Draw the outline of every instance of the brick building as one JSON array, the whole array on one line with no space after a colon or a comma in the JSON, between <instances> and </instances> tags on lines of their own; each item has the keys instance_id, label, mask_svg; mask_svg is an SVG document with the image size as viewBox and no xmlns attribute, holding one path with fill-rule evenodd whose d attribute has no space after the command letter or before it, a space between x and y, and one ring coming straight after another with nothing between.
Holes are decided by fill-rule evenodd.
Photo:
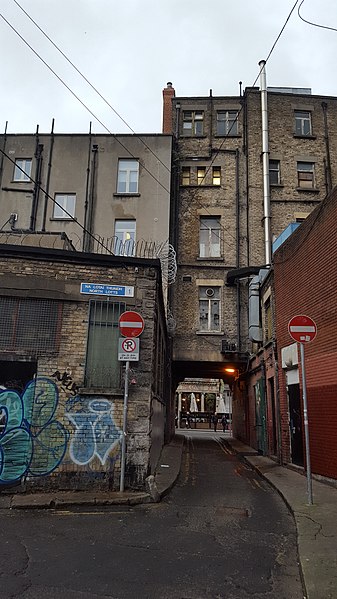
<instances>
[{"instance_id":1,"label":"brick building","mask_svg":"<svg viewBox=\"0 0 337 599\"><path fill-rule=\"evenodd\" d=\"M170 421L170 366L167 345L166 323L159 260L91 254L71 250L69 244L64 250L1 244L0 275L1 284L0 301L0 439L1 449L0 472L0 488L17 485L23 490L28 487L87 488L95 485L105 489L118 488L120 468L120 444L122 431L124 390L122 362L118 361L119 315L126 310L135 310L141 313L145 322L145 328L140 340L139 362L131 362L127 437L126 486L143 487L145 478L155 469ZM81 283L102 285L106 291L93 294Z\"/></svg>"},{"instance_id":2,"label":"brick building","mask_svg":"<svg viewBox=\"0 0 337 599\"><path fill-rule=\"evenodd\" d=\"M263 452L280 455L280 424L277 419L278 407L278 378L274 363L276 348L272 318L273 310L272 279L268 274L272 260L272 251L286 238L285 230L294 229L318 206L337 181L337 98L312 95L310 89L264 88L261 80L261 88L247 88L237 97L214 97L211 91L208 97L177 97L171 83L164 90L163 131L174 133L171 240L177 252L177 279L172 287L171 307L176 326L173 342L173 370L176 380L194 376L217 377L233 385L233 378L237 378L233 406L234 433ZM252 326L249 305L256 291L259 308ZM228 365L236 370L234 377L226 373ZM252 378L249 385L243 375L248 372ZM269 260L265 249L268 244L271 250ZM269 227L269 240L266 239L266 222Z\"/></svg>"},{"instance_id":3,"label":"brick building","mask_svg":"<svg viewBox=\"0 0 337 599\"><path fill-rule=\"evenodd\" d=\"M335 336L337 320L337 300L336 296L337 276L337 231L336 227L337 211L337 188L314 210L306 220L282 245L274 254L275 305L280 389L280 407L282 434L282 456L284 461L302 466L305 460L303 416L301 363L297 345L288 334L287 325L290 319L297 314L306 314L315 320L318 332L315 340L305 345L305 359L311 463L313 473L333 479L337 479L337 448L335 439L337 424L337 346Z\"/></svg>"}]
</instances>

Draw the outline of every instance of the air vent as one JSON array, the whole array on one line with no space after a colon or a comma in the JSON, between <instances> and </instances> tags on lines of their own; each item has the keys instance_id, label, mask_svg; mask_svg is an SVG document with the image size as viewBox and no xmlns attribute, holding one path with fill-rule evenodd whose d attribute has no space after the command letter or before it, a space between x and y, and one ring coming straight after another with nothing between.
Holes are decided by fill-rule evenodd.
<instances>
[{"instance_id":1,"label":"air vent","mask_svg":"<svg viewBox=\"0 0 337 599\"><path fill-rule=\"evenodd\" d=\"M222 340L221 349L221 353L235 352L237 351L237 347L236 343L233 343L225 339Z\"/></svg>"},{"instance_id":2,"label":"air vent","mask_svg":"<svg viewBox=\"0 0 337 599\"><path fill-rule=\"evenodd\" d=\"M185 275L183 276L182 277L182 281L185 282L192 282L192 276L190 275Z\"/></svg>"},{"instance_id":3,"label":"air vent","mask_svg":"<svg viewBox=\"0 0 337 599\"><path fill-rule=\"evenodd\" d=\"M206 292L206 296L210 298L214 296L214 289L210 288L207 288L205 294Z\"/></svg>"}]
</instances>

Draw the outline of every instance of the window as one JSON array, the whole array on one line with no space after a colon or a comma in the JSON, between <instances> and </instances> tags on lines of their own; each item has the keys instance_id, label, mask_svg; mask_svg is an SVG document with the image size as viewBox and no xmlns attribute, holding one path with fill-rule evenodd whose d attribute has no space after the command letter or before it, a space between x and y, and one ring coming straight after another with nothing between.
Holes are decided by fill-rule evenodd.
<instances>
[{"instance_id":1,"label":"window","mask_svg":"<svg viewBox=\"0 0 337 599\"><path fill-rule=\"evenodd\" d=\"M54 300L48 300L32 299L9 297L2 297L0 300L0 349L6 352L10 351L20 353L24 352L36 357L37 356L57 352L59 348L62 317L62 303Z\"/></svg>"},{"instance_id":2,"label":"window","mask_svg":"<svg viewBox=\"0 0 337 599\"><path fill-rule=\"evenodd\" d=\"M138 193L139 164L138 160L120 159L118 163L118 172L117 189L117 193Z\"/></svg>"},{"instance_id":3,"label":"window","mask_svg":"<svg viewBox=\"0 0 337 599\"><path fill-rule=\"evenodd\" d=\"M197 184L199 185L203 185L205 184L206 168L204 167L198 167L197 170Z\"/></svg>"},{"instance_id":4,"label":"window","mask_svg":"<svg viewBox=\"0 0 337 599\"><path fill-rule=\"evenodd\" d=\"M32 160L30 159L16 159L15 162L14 172L13 176L13 180L19 182L30 181L31 170L32 164Z\"/></svg>"},{"instance_id":5,"label":"window","mask_svg":"<svg viewBox=\"0 0 337 599\"><path fill-rule=\"evenodd\" d=\"M199 136L203 135L203 129L204 111L183 111L183 134L190 136Z\"/></svg>"},{"instance_id":6,"label":"window","mask_svg":"<svg viewBox=\"0 0 337 599\"><path fill-rule=\"evenodd\" d=\"M63 194L55 193L55 201L53 214L53 218L55 219L72 220L75 216L76 194Z\"/></svg>"},{"instance_id":7,"label":"window","mask_svg":"<svg viewBox=\"0 0 337 599\"><path fill-rule=\"evenodd\" d=\"M120 362L118 362L118 347L119 329L118 325L119 317L126 309L126 304L122 302L94 300L90 300L89 307L89 314L88 335L85 372L85 386L95 388L119 388L120 384Z\"/></svg>"},{"instance_id":8,"label":"window","mask_svg":"<svg viewBox=\"0 0 337 599\"><path fill-rule=\"evenodd\" d=\"M280 161L276 160L269 160L269 173L270 185L279 185L280 183Z\"/></svg>"},{"instance_id":9,"label":"window","mask_svg":"<svg viewBox=\"0 0 337 599\"><path fill-rule=\"evenodd\" d=\"M209 257L220 257L220 238L221 240L220 232L221 226L220 221L220 217L200 217L200 238L199 249L200 257L204 258Z\"/></svg>"},{"instance_id":10,"label":"window","mask_svg":"<svg viewBox=\"0 0 337 599\"><path fill-rule=\"evenodd\" d=\"M213 167L212 170L212 184L218 186L222 185L221 184L221 168L219 167Z\"/></svg>"},{"instance_id":11,"label":"window","mask_svg":"<svg viewBox=\"0 0 337 599\"><path fill-rule=\"evenodd\" d=\"M217 134L221 136L227 135L232 136L238 135L238 112L233 110L226 111L217 111Z\"/></svg>"},{"instance_id":12,"label":"window","mask_svg":"<svg viewBox=\"0 0 337 599\"><path fill-rule=\"evenodd\" d=\"M185 185L186 186L191 184L191 168L189 167L182 167L181 174L181 185Z\"/></svg>"},{"instance_id":13,"label":"window","mask_svg":"<svg viewBox=\"0 0 337 599\"><path fill-rule=\"evenodd\" d=\"M265 343L272 339L273 334L272 321L272 317L271 302L270 297L265 301L264 306L264 341Z\"/></svg>"},{"instance_id":14,"label":"window","mask_svg":"<svg viewBox=\"0 0 337 599\"><path fill-rule=\"evenodd\" d=\"M126 256L135 256L136 227L136 220L115 220L115 236L116 240L114 253L117 255Z\"/></svg>"},{"instance_id":15,"label":"window","mask_svg":"<svg viewBox=\"0 0 337 599\"><path fill-rule=\"evenodd\" d=\"M199 287L199 327L200 331L220 331L220 287L208 287Z\"/></svg>"},{"instance_id":16,"label":"window","mask_svg":"<svg viewBox=\"0 0 337 599\"><path fill-rule=\"evenodd\" d=\"M311 117L311 113L308 111L295 111L295 134L301 136L311 136L312 134Z\"/></svg>"},{"instance_id":17,"label":"window","mask_svg":"<svg viewBox=\"0 0 337 599\"><path fill-rule=\"evenodd\" d=\"M315 188L315 182L314 163L308 162L297 162L298 184L299 188L307 189L311 189Z\"/></svg>"}]
</instances>

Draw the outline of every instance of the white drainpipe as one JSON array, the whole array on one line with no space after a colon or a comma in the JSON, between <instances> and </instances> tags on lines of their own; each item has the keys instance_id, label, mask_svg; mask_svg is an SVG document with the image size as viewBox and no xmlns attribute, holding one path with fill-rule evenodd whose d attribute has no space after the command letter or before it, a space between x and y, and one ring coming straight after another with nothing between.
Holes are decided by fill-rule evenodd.
<instances>
[{"instance_id":1,"label":"white drainpipe","mask_svg":"<svg viewBox=\"0 0 337 599\"><path fill-rule=\"evenodd\" d=\"M259 61L260 73L261 101L262 121L262 146L263 168L263 197L264 213L263 217L264 225L265 265L271 265L272 259L271 225L270 202L269 162L269 148L268 125L267 92L266 81L265 60Z\"/></svg>"}]
</instances>

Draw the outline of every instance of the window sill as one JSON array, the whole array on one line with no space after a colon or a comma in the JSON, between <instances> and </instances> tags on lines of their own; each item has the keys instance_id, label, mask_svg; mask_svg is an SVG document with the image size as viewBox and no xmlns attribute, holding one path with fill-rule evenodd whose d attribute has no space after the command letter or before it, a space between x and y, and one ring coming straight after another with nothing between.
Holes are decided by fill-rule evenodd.
<instances>
[{"instance_id":1,"label":"window sill","mask_svg":"<svg viewBox=\"0 0 337 599\"><path fill-rule=\"evenodd\" d=\"M180 136L180 138L187 139L205 139L208 137L205 135L190 135L181 133Z\"/></svg>"},{"instance_id":2,"label":"window sill","mask_svg":"<svg viewBox=\"0 0 337 599\"><path fill-rule=\"evenodd\" d=\"M305 135L293 134L294 139L295 138L302 139L309 139L313 140L317 139L317 136L313 135Z\"/></svg>"},{"instance_id":3,"label":"window sill","mask_svg":"<svg viewBox=\"0 0 337 599\"><path fill-rule=\"evenodd\" d=\"M242 135L240 134L221 134L215 134L214 137L215 139L220 138L228 138L228 139L232 138L236 139L238 138L242 138Z\"/></svg>"},{"instance_id":4,"label":"window sill","mask_svg":"<svg viewBox=\"0 0 337 599\"><path fill-rule=\"evenodd\" d=\"M224 258L220 256L221 257L200 257L200 256L196 258L197 261L201 261L203 262L207 261L218 262L223 262Z\"/></svg>"},{"instance_id":5,"label":"window sill","mask_svg":"<svg viewBox=\"0 0 337 599\"><path fill-rule=\"evenodd\" d=\"M48 220L50 221L54 221L59 222L59 221L66 222L77 222L77 218L75 217L52 217Z\"/></svg>"},{"instance_id":6,"label":"window sill","mask_svg":"<svg viewBox=\"0 0 337 599\"><path fill-rule=\"evenodd\" d=\"M88 387L81 387L78 391L79 396L80 395L91 395L96 396L98 395L119 397L123 397L123 391L119 389L104 388Z\"/></svg>"},{"instance_id":7,"label":"window sill","mask_svg":"<svg viewBox=\"0 0 337 599\"><path fill-rule=\"evenodd\" d=\"M270 187L275 188L284 188L284 184L278 183L270 183Z\"/></svg>"},{"instance_id":8,"label":"window sill","mask_svg":"<svg viewBox=\"0 0 337 599\"><path fill-rule=\"evenodd\" d=\"M196 334L199 335L207 335L220 336L224 336L224 332L218 331L196 331Z\"/></svg>"},{"instance_id":9,"label":"window sill","mask_svg":"<svg viewBox=\"0 0 337 599\"><path fill-rule=\"evenodd\" d=\"M297 186L296 191L301 192L308 192L315 193L315 194L320 192L321 191L317 188L310 188L298 187Z\"/></svg>"},{"instance_id":10,"label":"window sill","mask_svg":"<svg viewBox=\"0 0 337 599\"><path fill-rule=\"evenodd\" d=\"M216 189L223 190L223 188L221 185L203 184L199 185L195 184L189 184L183 185L185 184L180 184L180 187L185 188L192 188L196 189L196 188L200 189L201 188L212 189Z\"/></svg>"},{"instance_id":11,"label":"window sill","mask_svg":"<svg viewBox=\"0 0 337 599\"><path fill-rule=\"evenodd\" d=\"M140 197L141 194L137 192L132 193L126 192L125 193L119 192L115 192L117 193L113 193L113 197Z\"/></svg>"}]
</instances>

